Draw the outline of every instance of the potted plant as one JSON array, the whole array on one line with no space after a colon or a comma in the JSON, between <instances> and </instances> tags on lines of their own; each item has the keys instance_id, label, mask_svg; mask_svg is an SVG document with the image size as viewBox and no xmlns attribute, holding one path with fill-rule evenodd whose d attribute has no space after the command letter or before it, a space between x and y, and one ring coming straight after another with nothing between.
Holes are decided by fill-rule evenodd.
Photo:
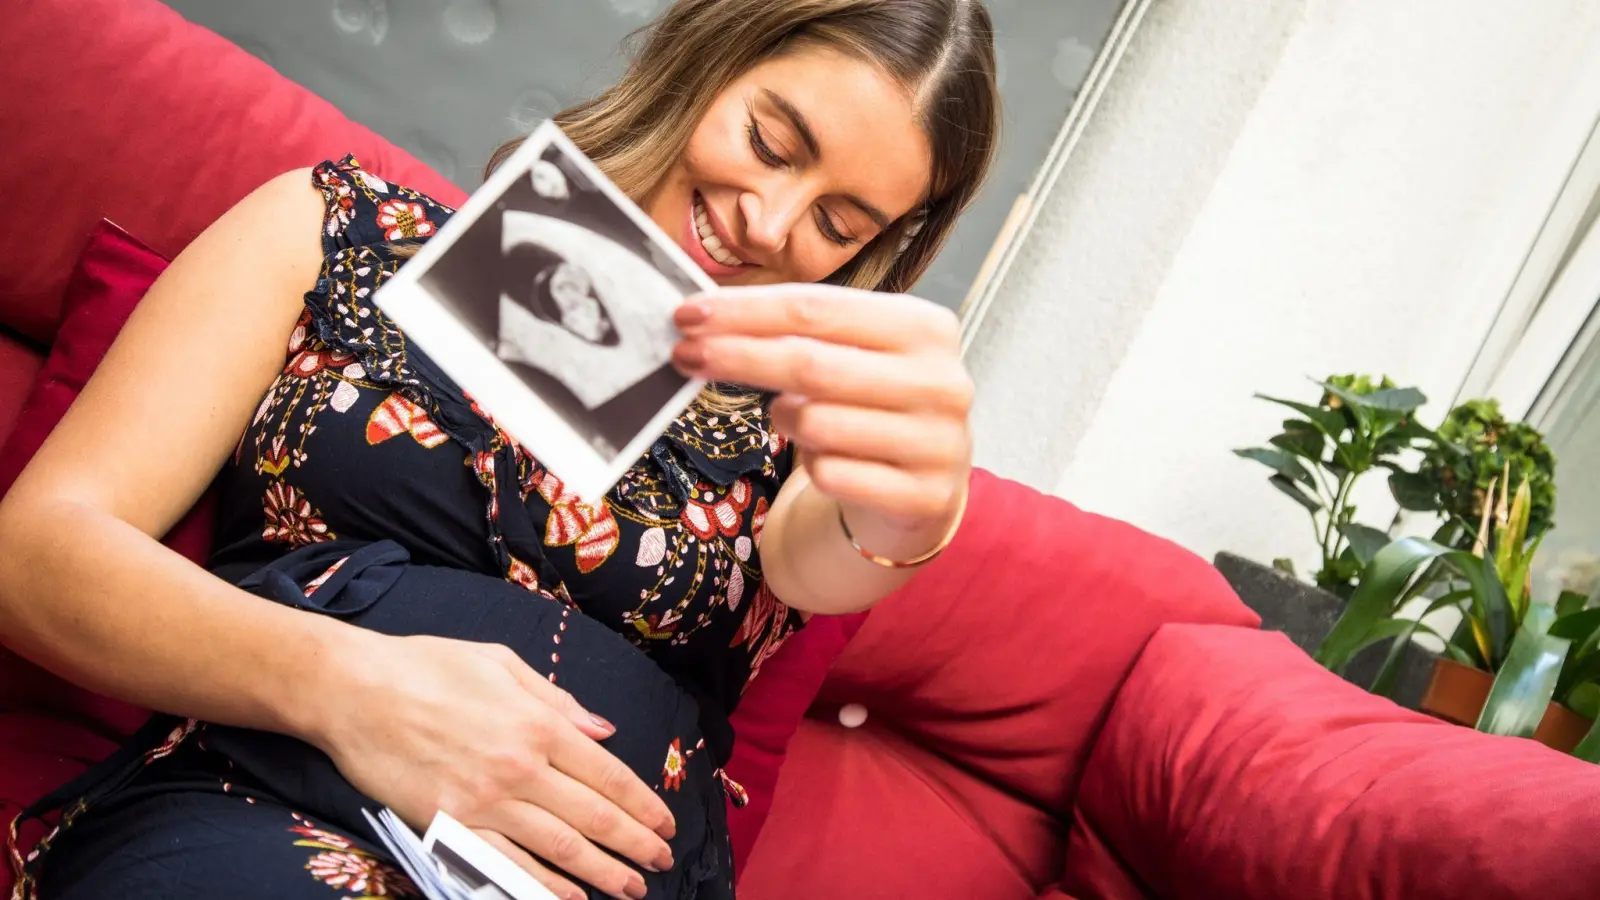
<instances>
[{"instance_id":1,"label":"potted plant","mask_svg":"<svg viewBox=\"0 0 1600 900\"><path fill-rule=\"evenodd\" d=\"M1444 645L1421 707L1442 718L1495 734L1530 737L1590 761L1600 762L1600 726L1594 722L1600 712L1600 609L1588 609L1588 596L1567 591L1550 603L1532 599L1530 571L1542 534L1530 536L1536 506L1533 477L1522 477L1510 502L1506 491L1516 475L1508 461L1478 499L1482 510L1476 527L1455 523L1474 536L1471 551L1422 538L1404 537L1382 548L1367 567L1345 611L1316 653L1318 661L1339 672L1361 648L1388 643L1389 653L1371 688L1382 694L1392 690L1396 661L1417 633L1433 634ZM1429 614L1451 607L1462 609L1462 622L1448 640L1420 620ZM1421 618L1402 614L1413 599L1432 596Z\"/></svg>"},{"instance_id":2,"label":"potted plant","mask_svg":"<svg viewBox=\"0 0 1600 900\"><path fill-rule=\"evenodd\" d=\"M1268 482L1306 510L1320 553L1320 563L1309 584L1298 579L1289 560L1275 560L1271 569L1230 553L1219 554L1214 562L1243 600L1263 618L1263 627L1284 632L1308 653L1316 648L1343 611L1365 567L1390 540L1388 533L1357 521L1351 492L1364 476L1375 471L1405 472L1398 460L1403 452L1434 440L1433 433L1416 422L1415 412L1427 399L1417 388L1397 386L1391 379L1351 374L1332 376L1319 383L1321 395L1315 405L1263 395L1256 396L1296 413L1282 422L1282 431L1268 440L1267 446L1238 449L1235 453L1269 468ZM1371 681L1384 660L1382 650L1369 650L1348 667L1348 678ZM1401 693L1416 699L1427 676L1426 654L1414 654L1405 681L1412 689Z\"/></svg>"},{"instance_id":3,"label":"potted plant","mask_svg":"<svg viewBox=\"0 0 1600 900\"><path fill-rule=\"evenodd\" d=\"M1422 442L1423 457L1415 473L1395 468L1388 478L1393 496L1402 509L1437 514L1444 520L1434 539L1459 549L1469 549L1476 540L1476 528L1495 496L1493 485L1509 486L1527 484L1531 495L1527 539L1537 540L1553 527L1555 504L1554 457L1537 429L1524 423L1506 420L1496 399L1467 400L1450 411L1434 436Z\"/></svg>"}]
</instances>

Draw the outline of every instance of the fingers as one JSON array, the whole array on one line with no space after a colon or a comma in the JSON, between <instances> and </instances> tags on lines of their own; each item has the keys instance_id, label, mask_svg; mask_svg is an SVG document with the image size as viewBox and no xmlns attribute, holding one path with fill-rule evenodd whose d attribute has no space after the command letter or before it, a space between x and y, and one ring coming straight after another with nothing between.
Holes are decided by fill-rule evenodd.
<instances>
[{"instance_id":1,"label":"fingers","mask_svg":"<svg viewBox=\"0 0 1600 900\"><path fill-rule=\"evenodd\" d=\"M647 890L643 877L623 863L599 849L575 829L550 812L530 803L518 801L508 801L497 806L487 819L490 827L550 864L619 900L643 900Z\"/></svg>"},{"instance_id":2,"label":"fingers","mask_svg":"<svg viewBox=\"0 0 1600 900\"><path fill-rule=\"evenodd\" d=\"M966 416L973 395L972 383L957 358L932 356L911 361L906 357L806 339L719 335L685 340L676 347L672 361L687 375L714 381L725 381L837 403Z\"/></svg>"},{"instance_id":3,"label":"fingers","mask_svg":"<svg viewBox=\"0 0 1600 900\"><path fill-rule=\"evenodd\" d=\"M584 735L594 740L603 740L615 734L615 726L607 720L588 711L568 692L559 688L531 668L509 648L502 645L487 645L487 649L518 681L520 685L537 699L559 712L575 725Z\"/></svg>"},{"instance_id":4,"label":"fingers","mask_svg":"<svg viewBox=\"0 0 1600 900\"><path fill-rule=\"evenodd\" d=\"M653 871L665 871L673 865L672 853L666 842L648 828L629 816L616 804L559 771L547 770L529 792L526 798L575 828L586 837L620 854Z\"/></svg>"},{"instance_id":5,"label":"fingers","mask_svg":"<svg viewBox=\"0 0 1600 900\"><path fill-rule=\"evenodd\" d=\"M948 351L959 345L959 320L951 311L936 304L907 295L879 293L827 285L791 284L727 289L689 299L675 313L675 323L686 336L737 334L772 337L790 335L870 349L895 351L921 347Z\"/></svg>"},{"instance_id":6,"label":"fingers","mask_svg":"<svg viewBox=\"0 0 1600 900\"><path fill-rule=\"evenodd\" d=\"M885 462L907 468L949 471L968 457L970 450L967 430L961 420L946 416L929 416L807 400L791 395L783 395L773 402L771 409L772 425L781 433L793 438L810 457L835 455Z\"/></svg>"},{"instance_id":7,"label":"fingers","mask_svg":"<svg viewBox=\"0 0 1600 900\"><path fill-rule=\"evenodd\" d=\"M549 750L551 764L562 772L591 789L616 805L628 816L669 840L676 834L676 826L668 807L626 764L594 742L574 736L571 740L557 740Z\"/></svg>"},{"instance_id":8,"label":"fingers","mask_svg":"<svg viewBox=\"0 0 1600 900\"><path fill-rule=\"evenodd\" d=\"M560 900L587 900L587 892L566 879L552 872L525 850L498 833L487 829L473 829L478 835L527 872L537 881Z\"/></svg>"},{"instance_id":9,"label":"fingers","mask_svg":"<svg viewBox=\"0 0 1600 900\"><path fill-rule=\"evenodd\" d=\"M667 804L624 764L596 742L614 734L616 728L603 718L588 712L572 695L539 676L508 648L500 645L480 645L518 678L519 684L537 700L577 727L579 735L557 730L552 737L553 746L546 748L551 763L616 805L633 820L667 840L676 835L676 824Z\"/></svg>"},{"instance_id":10,"label":"fingers","mask_svg":"<svg viewBox=\"0 0 1600 900\"><path fill-rule=\"evenodd\" d=\"M824 493L842 503L870 508L895 521L932 521L947 516L959 501L959 485L948 476L921 475L887 463L836 456L821 456L808 459L806 466L811 482Z\"/></svg>"}]
</instances>

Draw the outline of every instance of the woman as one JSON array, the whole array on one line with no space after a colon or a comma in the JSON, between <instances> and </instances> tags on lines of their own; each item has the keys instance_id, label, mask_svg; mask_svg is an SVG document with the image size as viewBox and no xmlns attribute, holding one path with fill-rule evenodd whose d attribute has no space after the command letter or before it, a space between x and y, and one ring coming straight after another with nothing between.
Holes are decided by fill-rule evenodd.
<instances>
[{"instance_id":1,"label":"woman","mask_svg":"<svg viewBox=\"0 0 1600 900\"><path fill-rule=\"evenodd\" d=\"M52 797L65 811L62 828L27 867L24 893L50 898L190 896L307 897L411 895L358 816L383 804L420 827L442 808L499 847L562 897L731 897L720 766L733 742L727 718L746 682L804 616L868 608L944 546L961 516L970 457L966 418L971 393L948 312L900 294L927 266L987 170L997 124L990 22L977 0L679 0L662 16L619 85L560 117L565 131L726 290L682 305L674 363L686 374L763 391L713 390L680 419L597 508L584 506L502 434L370 305L370 294L450 212L347 161L278 177L239 203L187 248L149 293L83 395L0 508L0 634L9 646L85 686L169 713L98 772ZM218 546L206 572L155 542L202 492L223 467Z\"/></svg>"}]
</instances>

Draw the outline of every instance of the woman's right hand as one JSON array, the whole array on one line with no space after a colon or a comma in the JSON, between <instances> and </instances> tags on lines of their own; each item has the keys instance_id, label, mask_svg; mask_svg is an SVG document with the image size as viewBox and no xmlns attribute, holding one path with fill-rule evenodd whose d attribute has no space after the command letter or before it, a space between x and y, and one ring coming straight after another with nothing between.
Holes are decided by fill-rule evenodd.
<instances>
[{"instance_id":1,"label":"woman's right hand","mask_svg":"<svg viewBox=\"0 0 1600 900\"><path fill-rule=\"evenodd\" d=\"M584 710L572 696L536 673L506 647L424 636L396 637L362 631L363 646L345 658L361 661L344 673L344 682L327 693L310 735L359 791L389 806L414 827L425 827L438 809L446 811L522 865L559 897L585 898L584 892L534 859L530 852L616 898L642 898L646 887L641 875L598 848L606 847L646 868L662 872L673 864L667 841L676 831L669 808L632 770L596 742L614 733L614 726Z\"/></svg>"}]
</instances>

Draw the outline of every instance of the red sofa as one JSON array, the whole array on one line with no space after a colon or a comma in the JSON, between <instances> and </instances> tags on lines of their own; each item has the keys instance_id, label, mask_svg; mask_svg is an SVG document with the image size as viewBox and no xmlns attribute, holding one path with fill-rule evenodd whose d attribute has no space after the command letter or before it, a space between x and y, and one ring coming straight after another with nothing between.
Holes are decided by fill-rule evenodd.
<instances>
[{"instance_id":1,"label":"red sofa","mask_svg":"<svg viewBox=\"0 0 1600 900\"><path fill-rule=\"evenodd\" d=\"M1109 898L1590 898L1600 892L1600 770L1522 740L1495 739L1432 721L1365 694L1323 671L1279 636L1263 633L1212 568L1177 547L980 472L967 525L946 556L874 611L838 663L790 749L767 826L740 876L745 898ZM105 216L170 256L248 189L275 173L352 151L379 174L448 197L459 196L437 175L214 35L184 22L154 0L30 0L0 10L0 132L0 400L1 440L55 334L63 285L89 230ZM0 816L107 752L111 740L50 701L0 683ZM837 724L842 703L863 703L869 716L859 729Z\"/></svg>"}]
</instances>

